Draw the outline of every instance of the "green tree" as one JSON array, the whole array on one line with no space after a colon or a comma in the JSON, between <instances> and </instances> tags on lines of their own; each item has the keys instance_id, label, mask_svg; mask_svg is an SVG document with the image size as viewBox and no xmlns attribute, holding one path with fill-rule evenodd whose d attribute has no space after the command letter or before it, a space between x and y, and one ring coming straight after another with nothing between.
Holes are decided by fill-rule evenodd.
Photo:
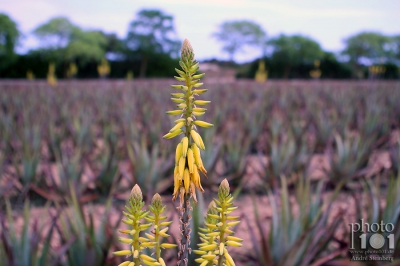
<instances>
[{"instance_id":1,"label":"green tree","mask_svg":"<svg viewBox=\"0 0 400 266\"><path fill-rule=\"evenodd\" d=\"M222 23L219 27L218 31L212 34L212 36L222 43L222 50L229 54L230 61L233 61L235 53L242 51L246 46L258 47L263 49L265 45L266 41L266 33L262 27L254 22L245 20L239 21L227 21Z\"/></svg>"},{"instance_id":2,"label":"green tree","mask_svg":"<svg viewBox=\"0 0 400 266\"><path fill-rule=\"evenodd\" d=\"M390 46L391 50L390 59L389 61L393 63L394 63L397 61L398 64L400 60L400 35L396 35L398 36L392 36L390 39Z\"/></svg>"},{"instance_id":3,"label":"green tree","mask_svg":"<svg viewBox=\"0 0 400 266\"><path fill-rule=\"evenodd\" d=\"M67 46L71 39L71 38L75 31L79 30L79 28L71 23L67 18L63 17L56 17L45 23L36 28L33 32L42 42L42 47L49 49L59 49Z\"/></svg>"},{"instance_id":4,"label":"green tree","mask_svg":"<svg viewBox=\"0 0 400 266\"><path fill-rule=\"evenodd\" d=\"M353 69L353 73L355 77L362 77L362 71L360 68L362 64L362 60L366 60L366 64L382 64L386 62L391 61L391 56L393 53L393 46L391 46L391 40L389 37L377 32L362 32L355 35L351 36L344 40L345 48L342 52L342 54L348 56L349 62Z\"/></svg>"},{"instance_id":5,"label":"green tree","mask_svg":"<svg viewBox=\"0 0 400 266\"><path fill-rule=\"evenodd\" d=\"M108 40L105 34L100 31L88 31L84 30L70 22L66 17L57 17L51 19L47 22L37 27L34 31L35 35L42 40L42 47L38 50L32 52L32 53L41 55L46 60L56 62L63 65L65 75L71 62L78 62L81 67L82 67L91 62L100 62L105 56Z\"/></svg>"},{"instance_id":6,"label":"green tree","mask_svg":"<svg viewBox=\"0 0 400 266\"><path fill-rule=\"evenodd\" d=\"M0 70L7 68L11 64L15 61L16 55L14 50L20 36L20 33L18 29L17 25L10 17L5 14L0 14Z\"/></svg>"},{"instance_id":7,"label":"green tree","mask_svg":"<svg viewBox=\"0 0 400 266\"><path fill-rule=\"evenodd\" d=\"M379 33L375 32L363 32L352 36L348 38L344 41L346 47L342 53L343 54L348 56L351 63L360 64L360 60L363 58L371 61L371 63L382 63L387 60L390 55L390 38Z\"/></svg>"},{"instance_id":8,"label":"green tree","mask_svg":"<svg viewBox=\"0 0 400 266\"><path fill-rule=\"evenodd\" d=\"M323 55L323 51L320 45L315 41L307 37L299 35L287 36L283 34L277 37L270 40L268 44L272 49L271 61L277 64L284 65L284 72L283 77L288 78L292 67L297 66L301 64L312 64L315 60L320 59Z\"/></svg>"},{"instance_id":9,"label":"green tree","mask_svg":"<svg viewBox=\"0 0 400 266\"><path fill-rule=\"evenodd\" d=\"M123 52L123 41L120 39L118 37L115 33L106 33L102 32L102 33L106 39L107 44L106 45L106 52L111 53L115 53L119 54Z\"/></svg>"},{"instance_id":10,"label":"green tree","mask_svg":"<svg viewBox=\"0 0 400 266\"><path fill-rule=\"evenodd\" d=\"M107 38L102 32L98 31L84 31L79 29L74 31L68 44L65 48L65 52L64 57L66 61L79 61L81 65L92 61L99 62L104 58L106 50L107 44Z\"/></svg>"},{"instance_id":11,"label":"green tree","mask_svg":"<svg viewBox=\"0 0 400 266\"><path fill-rule=\"evenodd\" d=\"M146 75L147 65L150 57L158 56L156 54L167 54L173 57L177 57L179 52L180 45L180 41L177 39L174 24L173 17L164 13L160 10L149 10L145 9L138 12L135 19L130 23L127 36L125 42L128 49L141 57L140 77L145 77Z\"/></svg>"}]
</instances>

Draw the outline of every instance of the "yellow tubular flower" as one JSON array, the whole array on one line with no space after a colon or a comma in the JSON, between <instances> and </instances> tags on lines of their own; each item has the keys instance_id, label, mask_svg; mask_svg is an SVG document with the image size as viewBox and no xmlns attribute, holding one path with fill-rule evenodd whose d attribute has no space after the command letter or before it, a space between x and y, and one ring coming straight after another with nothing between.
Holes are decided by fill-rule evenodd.
<instances>
[{"instance_id":1,"label":"yellow tubular flower","mask_svg":"<svg viewBox=\"0 0 400 266\"><path fill-rule=\"evenodd\" d=\"M179 130L174 131L163 136L163 138L168 139L174 138L175 137L183 133L183 130L181 129L177 129Z\"/></svg>"},{"instance_id":2,"label":"yellow tubular flower","mask_svg":"<svg viewBox=\"0 0 400 266\"><path fill-rule=\"evenodd\" d=\"M174 132L175 130L179 129L184 126L184 122L180 122L174 126L170 131L170 133Z\"/></svg>"},{"instance_id":3,"label":"yellow tubular flower","mask_svg":"<svg viewBox=\"0 0 400 266\"><path fill-rule=\"evenodd\" d=\"M161 258L160 257L159 262L162 266L166 266L166 265L163 259Z\"/></svg>"},{"instance_id":4,"label":"yellow tubular flower","mask_svg":"<svg viewBox=\"0 0 400 266\"><path fill-rule=\"evenodd\" d=\"M202 127L209 128L213 126L212 124L202 121L198 120L194 122L194 124L199 126ZM174 127L173 129L178 129ZM172 129L170 132L173 131Z\"/></svg>"},{"instance_id":5,"label":"yellow tubular flower","mask_svg":"<svg viewBox=\"0 0 400 266\"><path fill-rule=\"evenodd\" d=\"M190 183L190 192L193 197L193 198L196 203L199 201L197 201L196 190L195 192L196 187L192 181Z\"/></svg>"},{"instance_id":6,"label":"yellow tubular flower","mask_svg":"<svg viewBox=\"0 0 400 266\"><path fill-rule=\"evenodd\" d=\"M174 186L173 199L174 201L177 196L179 189L181 181L181 178L179 174L179 170L177 166L175 166L174 173Z\"/></svg>"},{"instance_id":7,"label":"yellow tubular flower","mask_svg":"<svg viewBox=\"0 0 400 266\"><path fill-rule=\"evenodd\" d=\"M232 258L226 250L225 248L226 253L225 251L224 254L224 255L226 259L229 264L230 265L235 266L235 264Z\"/></svg>"},{"instance_id":8,"label":"yellow tubular flower","mask_svg":"<svg viewBox=\"0 0 400 266\"><path fill-rule=\"evenodd\" d=\"M195 161L195 162L198 166L202 167L203 165L201 157L200 150L196 144L192 144L191 148L192 148L193 153Z\"/></svg>"},{"instance_id":9,"label":"yellow tubular flower","mask_svg":"<svg viewBox=\"0 0 400 266\"><path fill-rule=\"evenodd\" d=\"M192 149L188 149L187 157L189 170L190 173L193 173L194 167L194 155Z\"/></svg>"},{"instance_id":10,"label":"yellow tubular flower","mask_svg":"<svg viewBox=\"0 0 400 266\"><path fill-rule=\"evenodd\" d=\"M188 137L184 137L182 140L183 145L182 146L182 156L185 157L186 157L187 153L188 145Z\"/></svg>"},{"instance_id":11,"label":"yellow tubular flower","mask_svg":"<svg viewBox=\"0 0 400 266\"><path fill-rule=\"evenodd\" d=\"M128 265L132 262L128 261L126 261L122 263L117 266L130 266Z\"/></svg>"},{"instance_id":12,"label":"yellow tubular flower","mask_svg":"<svg viewBox=\"0 0 400 266\"><path fill-rule=\"evenodd\" d=\"M188 168L185 168L184 173L184 182L185 192L188 193L189 191L190 180L190 176Z\"/></svg>"},{"instance_id":13,"label":"yellow tubular flower","mask_svg":"<svg viewBox=\"0 0 400 266\"><path fill-rule=\"evenodd\" d=\"M175 165L178 165L180 159L182 155L182 142L181 142L177 145L176 152L175 161Z\"/></svg>"},{"instance_id":14,"label":"yellow tubular flower","mask_svg":"<svg viewBox=\"0 0 400 266\"><path fill-rule=\"evenodd\" d=\"M117 251L113 253L115 256L121 256L132 255L132 251L130 250L120 250L122 251Z\"/></svg>"},{"instance_id":15,"label":"yellow tubular flower","mask_svg":"<svg viewBox=\"0 0 400 266\"><path fill-rule=\"evenodd\" d=\"M186 161L184 157L181 157L179 163L179 173L180 179L183 179L184 175L184 173L185 165Z\"/></svg>"},{"instance_id":16,"label":"yellow tubular flower","mask_svg":"<svg viewBox=\"0 0 400 266\"><path fill-rule=\"evenodd\" d=\"M196 165L194 165L194 167L193 180L196 187L202 192L204 192L204 190L201 185L200 180L200 175Z\"/></svg>"}]
</instances>

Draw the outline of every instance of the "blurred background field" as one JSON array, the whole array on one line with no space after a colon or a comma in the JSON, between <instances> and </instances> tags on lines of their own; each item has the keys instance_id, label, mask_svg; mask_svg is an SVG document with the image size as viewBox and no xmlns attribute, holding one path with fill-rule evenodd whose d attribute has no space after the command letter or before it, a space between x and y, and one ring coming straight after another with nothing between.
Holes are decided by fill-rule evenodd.
<instances>
[{"instance_id":1,"label":"blurred background field","mask_svg":"<svg viewBox=\"0 0 400 266\"><path fill-rule=\"evenodd\" d=\"M210 174L208 179L201 178L206 191L195 209L194 224L201 224L204 210L223 178L228 179L239 208L236 212L244 217L237 229L237 236L245 238L244 247L235 255L238 265L278 265L332 265L326 262L333 259L342 265L349 265L349 223L363 218L371 222L383 220L396 224L396 244L395 257L399 258L400 161L400 86L399 82L315 81L272 81L262 84L252 81L240 81L232 83L216 83L208 85L207 99L213 100L205 118L216 126L212 129L201 131L207 149L203 155L205 166ZM148 202L156 191L162 195L170 214L177 223L177 214L171 201L175 142L161 139L174 121L164 113L174 106L169 100L172 80L150 79L133 81L61 81L56 89L43 81L8 81L0 83L0 152L1 177L0 182L1 209L0 256L5 265L42 265L111 265L118 261L110 255L118 247L116 227L120 228L121 211L133 185L139 184ZM175 255L170 253L169 264L174 261Z\"/></svg>"},{"instance_id":2,"label":"blurred background field","mask_svg":"<svg viewBox=\"0 0 400 266\"><path fill-rule=\"evenodd\" d=\"M175 221L171 226L172 242L176 243L179 234L177 204L171 201L176 140L162 140L175 121L164 112L175 108L170 99L177 67L183 38L189 39L205 76L202 82L208 91L200 98L211 101L204 119L216 126L200 132L206 147L201 157L209 175L201 181L205 190L193 212L192 250L199 240L196 228L202 225L205 210L224 177L228 179L242 222L235 229L237 236L244 239L243 247L232 253L237 265L315 266L322 265L385 265L384 261L352 262L349 224L363 220L369 223L393 223L395 248L390 256L397 260L390 265L400 265L400 55L399 2L395 0L373 1L291 1L216 1L212 0L172 1L150 0L80 1L16 0L0 4L0 266L51 265L117 265L123 261L111 255L113 251L125 249L118 241L118 229L125 226L121 221L123 208L132 187L139 183L147 204L155 193L161 193L168 214ZM169 250L165 259L167 265L175 265L177 250ZM192 254L190 265L196 265Z\"/></svg>"}]
</instances>

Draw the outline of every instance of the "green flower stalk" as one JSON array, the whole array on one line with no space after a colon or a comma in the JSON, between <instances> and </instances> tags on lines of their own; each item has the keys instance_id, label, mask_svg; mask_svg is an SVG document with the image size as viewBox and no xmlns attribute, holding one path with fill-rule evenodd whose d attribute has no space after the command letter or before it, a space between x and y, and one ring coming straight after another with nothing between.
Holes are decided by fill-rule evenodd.
<instances>
[{"instance_id":1,"label":"green flower stalk","mask_svg":"<svg viewBox=\"0 0 400 266\"><path fill-rule=\"evenodd\" d=\"M196 74L199 68L199 64L194 58L193 48L186 38L182 47L180 65L183 70L175 69L179 76L175 76L175 79L184 83L184 85L172 85L173 88L182 91L178 93L172 93L172 101L177 104L178 109L166 112L170 115L180 115L181 117L175 121L175 126L163 138L170 139L183 134L181 141L177 146L175 157L174 182L173 201L179 196L181 205L177 208L180 212L180 229L182 236L179 244L178 261L178 265L187 265L190 242L190 222L191 218L190 213L191 209L190 200L193 196L194 201L197 202L196 193L196 189L204 192L200 180L200 172L206 174L207 172L203 165L201 157L200 150L205 150L205 146L201 137L197 130L197 126L206 128L214 126L211 124L197 119L197 117L204 115L206 110L203 106L209 104L211 101L200 100L196 100L195 97L206 92L206 89L197 89L204 84L199 81L205 74Z\"/></svg>"},{"instance_id":2,"label":"green flower stalk","mask_svg":"<svg viewBox=\"0 0 400 266\"><path fill-rule=\"evenodd\" d=\"M174 248L178 245L167 243L162 243L162 238L170 237L167 233L168 227L173 221L168 221L162 222L167 219L167 216L161 216L166 207L162 205L162 200L159 194L155 194L149 207L149 211L154 215L152 216L145 217L145 219L153 224L153 229L150 234L145 233L149 240L149 248L155 248L155 254L156 258L155 259L160 265L165 266L165 262L161 256L161 249L170 248Z\"/></svg>"},{"instance_id":3,"label":"green flower stalk","mask_svg":"<svg viewBox=\"0 0 400 266\"><path fill-rule=\"evenodd\" d=\"M197 254L201 255L201 258L195 260L202 266L211 265L216 265L220 266L224 265L231 266L235 265L235 264L227 248L229 247L241 247L242 239L232 236L234 233L230 228L237 225L240 223L238 216L230 216L228 215L238 207L233 207L233 198L231 195L228 181L224 179L221 184L218 191L218 199L214 199L215 205L210 204L206 219L205 220L205 228L199 229L204 233L200 233L200 238L202 242L198 245L200 249L193 251Z\"/></svg>"},{"instance_id":4,"label":"green flower stalk","mask_svg":"<svg viewBox=\"0 0 400 266\"><path fill-rule=\"evenodd\" d=\"M131 260L128 260L120 264L119 266L137 266L142 265L142 263L149 265L154 265L155 259L152 258L142 253L142 250L149 247L151 242L154 247L155 243L150 241L146 238L140 236L140 232L144 231L150 228L152 225L151 223L145 224L141 222L141 221L148 216L149 212L142 210L144 205L142 193L140 187L137 185L135 185L132 190L130 195L129 202L129 206L125 206L127 212L124 211L123 213L127 219L122 220L122 222L130 226L132 229L123 230L119 230L120 233L127 235L127 237L120 237L119 240L122 243L131 245L130 249L118 251L112 253L117 256L126 256L127 258L131 257Z\"/></svg>"}]
</instances>

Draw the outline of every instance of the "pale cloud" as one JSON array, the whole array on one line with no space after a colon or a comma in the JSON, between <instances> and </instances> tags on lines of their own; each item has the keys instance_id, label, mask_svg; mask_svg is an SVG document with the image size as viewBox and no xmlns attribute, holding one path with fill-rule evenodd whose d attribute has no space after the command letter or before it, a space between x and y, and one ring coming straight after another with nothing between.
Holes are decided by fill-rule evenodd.
<instances>
[{"instance_id":1,"label":"pale cloud","mask_svg":"<svg viewBox=\"0 0 400 266\"><path fill-rule=\"evenodd\" d=\"M29 31L36 27L39 24L44 22L53 16L62 14L62 10L59 9L52 1L42 0L34 0L36 1L28 0L15 0L11 1L7 1L7 4L0 6L0 12L4 12L11 16L12 19L16 20L21 30L25 31Z\"/></svg>"},{"instance_id":2,"label":"pale cloud","mask_svg":"<svg viewBox=\"0 0 400 266\"><path fill-rule=\"evenodd\" d=\"M317 18L332 17L336 18L341 17L352 17L381 16L383 12L378 12L375 10L361 8L352 8L346 7L342 8L322 7L303 7L298 3L302 2L290 1L292 3L285 3L274 1L243 0L193 0L189 1L175 0L169 0L167 5L173 5L183 7L187 6L198 7L206 7L210 9L210 13L215 14L224 15L232 10L236 11L238 10L244 12L247 10L252 10L257 13L261 12L270 11L287 17L308 18L316 17ZM156 0L151 2L162 5L166 2L162 0ZM138 1L145 3L148 1ZM194 7L192 11L196 11Z\"/></svg>"},{"instance_id":3,"label":"pale cloud","mask_svg":"<svg viewBox=\"0 0 400 266\"><path fill-rule=\"evenodd\" d=\"M352 17L350 18L359 17L369 17L373 16L380 15L379 12L368 10L351 9L335 8L306 8L293 5L285 4L273 3L264 6L261 8L275 12L287 17L306 18L333 18Z\"/></svg>"}]
</instances>

